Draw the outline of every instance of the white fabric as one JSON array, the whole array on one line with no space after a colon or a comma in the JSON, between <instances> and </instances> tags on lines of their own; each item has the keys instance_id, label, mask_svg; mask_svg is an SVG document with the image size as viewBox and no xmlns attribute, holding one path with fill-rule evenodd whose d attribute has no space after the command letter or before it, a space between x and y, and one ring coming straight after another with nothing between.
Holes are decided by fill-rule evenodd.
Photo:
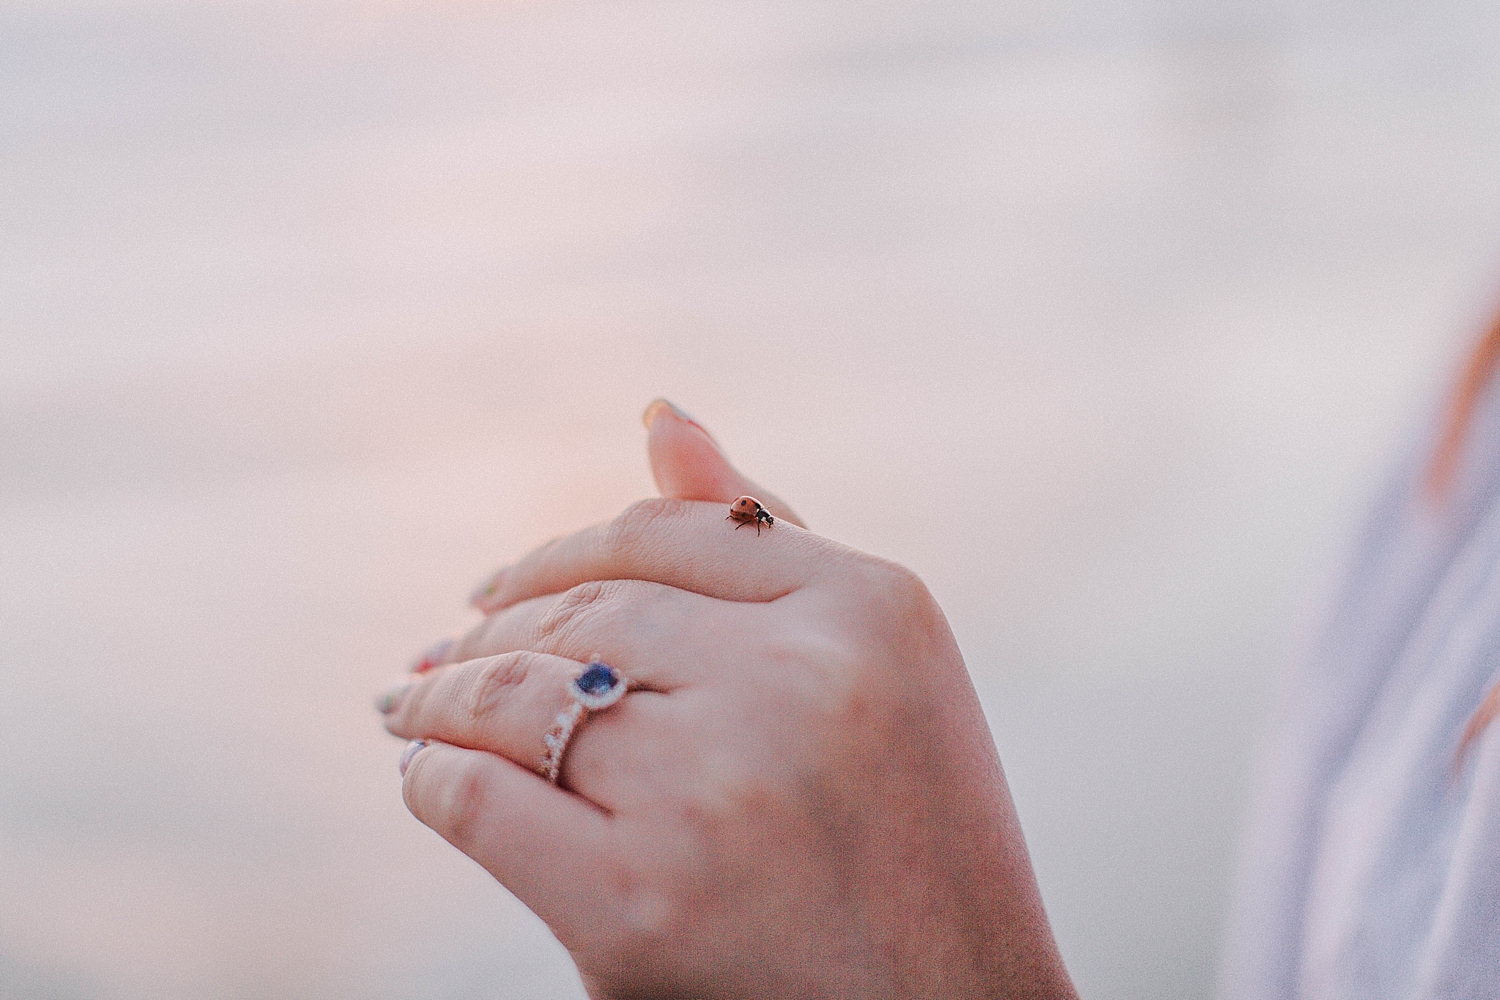
<instances>
[{"instance_id":1,"label":"white fabric","mask_svg":"<svg viewBox=\"0 0 1500 1000\"><path fill-rule=\"evenodd\" d=\"M1426 499L1421 480L1433 441L1420 441L1375 506L1326 621L1299 670L1290 678L1259 781L1224 961L1221 992L1225 1000L1339 1000L1500 998L1500 720L1458 761L1459 738L1487 691L1500 680L1500 404L1490 391L1474 416L1459 477L1441 506Z\"/></svg>"}]
</instances>

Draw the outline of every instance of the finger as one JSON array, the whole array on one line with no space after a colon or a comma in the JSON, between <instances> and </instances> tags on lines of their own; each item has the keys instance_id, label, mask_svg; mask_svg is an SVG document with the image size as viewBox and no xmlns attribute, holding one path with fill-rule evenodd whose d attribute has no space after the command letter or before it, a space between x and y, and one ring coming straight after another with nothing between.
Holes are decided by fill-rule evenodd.
<instances>
[{"instance_id":1,"label":"finger","mask_svg":"<svg viewBox=\"0 0 1500 1000\"><path fill-rule=\"evenodd\" d=\"M597 895L597 871L608 868L611 853L608 815L586 801L544 781L514 763L489 753L433 742L411 757L403 778L403 798L414 816L487 870L552 927L564 944L579 938L576 921L591 919L590 897Z\"/></svg>"},{"instance_id":2,"label":"finger","mask_svg":"<svg viewBox=\"0 0 1500 1000\"><path fill-rule=\"evenodd\" d=\"M435 643L422 653L413 664L410 669L411 673L421 674L451 661L451 654L453 650L454 643L452 639L444 639Z\"/></svg>"},{"instance_id":3,"label":"finger","mask_svg":"<svg viewBox=\"0 0 1500 1000\"><path fill-rule=\"evenodd\" d=\"M458 640L456 658L465 661L524 649L581 662L597 658L624 672L636 686L668 693L699 680L706 665L717 661L728 632L740 629L739 619L724 615L722 610L734 606L684 590L642 580L589 580L562 593L522 601L492 614Z\"/></svg>"},{"instance_id":4,"label":"finger","mask_svg":"<svg viewBox=\"0 0 1500 1000\"><path fill-rule=\"evenodd\" d=\"M804 585L832 564L844 560L847 549L779 520L771 527L727 521L728 506L663 499L637 502L613 520L549 543L496 573L475 600L478 607L487 613L539 595L559 593L585 581L620 579L647 580L725 600L771 601Z\"/></svg>"},{"instance_id":5,"label":"finger","mask_svg":"<svg viewBox=\"0 0 1500 1000\"><path fill-rule=\"evenodd\" d=\"M524 650L452 664L408 684L384 719L387 731L410 740L429 740L494 753L537 773L541 781L548 751L544 740L573 702L567 685L585 669L585 663ZM638 750L643 741L629 734L656 734L670 726L662 717L661 693L639 689L607 709L577 720L564 757L559 783L611 811L620 805L629 777L638 770Z\"/></svg>"},{"instance_id":6,"label":"finger","mask_svg":"<svg viewBox=\"0 0 1500 1000\"><path fill-rule=\"evenodd\" d=\"M776 517L804 527L804 523L784 502L734 469L716 441L700 423L665 399L657 399L649 405L643 415L643 421L648 430L648 453L654 477L662 496L680 499L711 501L727 503L743 495L754 496Z\"/></svg>"},{"instance_id":7,"label":"finger","mask_svg":"<svg viewBox=\"0 0 1500 1000\"><path fill-rule=\"evenodd\" d=\"M801 527L805 524L785 503L733 469L712 437L701 425L665 399L657 399L646 410L642 418L648 429L648 451L654 475L664 498L729 503L741 496L749 495L758 499L775 518ZM515 567L506 567L490 577L473 592L469 601L474 607L487 613L507 603L540 593L566 589L567 583L548 590L529 590L507 594L504 579ZM714 596L727 596L713 590Z\"/></svg>"},{"instance_id":8,"label":"finger","mask_svg":"<svg viewBox=\"0 0 1500 1000\"><path fill-rule=\"evenodd\" d=\"M523 766L533 766L540 758L541 738L567 700L566 685L585 668L579 661L528 650L520 650L443 666L411 679L381 700L385 726L392 734L411 740L429 739L499 754Z\"/></svg>"}]
</instances>

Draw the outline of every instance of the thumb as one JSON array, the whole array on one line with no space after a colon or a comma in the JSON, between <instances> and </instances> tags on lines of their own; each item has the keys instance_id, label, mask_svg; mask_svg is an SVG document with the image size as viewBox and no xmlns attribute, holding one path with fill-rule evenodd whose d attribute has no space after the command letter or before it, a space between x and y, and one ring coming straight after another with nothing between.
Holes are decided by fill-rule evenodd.
<instances>
[{"instance_id":1,"label":"thumb","mask_svg":"<svg viewBox=\"0 0 1500 1000\"><path fill-rule=\"evenodd\" d=\"M654 477L662 496L679 499L712 501L728 503L743 495L755 496L775 516L805 527L800 518L782 501L742 475L732 467L714 439L699 423L666 399L656 399L649 405L643 415L643 421L648 431L648 453Z\"/></svg>"}]
</instances>

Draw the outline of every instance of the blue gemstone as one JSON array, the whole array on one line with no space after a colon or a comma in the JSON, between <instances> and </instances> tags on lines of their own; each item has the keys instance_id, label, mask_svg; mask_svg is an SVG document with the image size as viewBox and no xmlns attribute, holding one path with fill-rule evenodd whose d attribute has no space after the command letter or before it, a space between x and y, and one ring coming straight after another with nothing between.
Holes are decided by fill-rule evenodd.
<instances>
[{"instance_id":1,"label":"blue gemstone","mask_svg":"<svg viewBox=\"0 0 1500 1000\"><path fill-rule=\"evenodd\" d=\"M583 674L578 677L575 683L580 691L591 696L600 696L610 691L618 682L618 676L614 670L604 663L596 661L590 664Z\"/></svg>"}]
</instances>

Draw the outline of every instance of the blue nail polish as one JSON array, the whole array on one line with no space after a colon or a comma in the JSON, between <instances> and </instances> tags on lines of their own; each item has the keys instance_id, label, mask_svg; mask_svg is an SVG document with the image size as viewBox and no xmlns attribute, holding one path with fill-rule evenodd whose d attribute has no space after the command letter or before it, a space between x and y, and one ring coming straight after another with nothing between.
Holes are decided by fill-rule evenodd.
<instances>
[{"instance_id":1,"label":"blue nail polish","mask_svg":"<svg viewBox=\"0 0 1500 1000\"><path fill-rule=\"evenodd\" d=\"M403 778L412 761L418 753L429 745L426 740L415 740L408 744L401 757L399 763L399 771Z\"/></svg>"}]
</instances>

